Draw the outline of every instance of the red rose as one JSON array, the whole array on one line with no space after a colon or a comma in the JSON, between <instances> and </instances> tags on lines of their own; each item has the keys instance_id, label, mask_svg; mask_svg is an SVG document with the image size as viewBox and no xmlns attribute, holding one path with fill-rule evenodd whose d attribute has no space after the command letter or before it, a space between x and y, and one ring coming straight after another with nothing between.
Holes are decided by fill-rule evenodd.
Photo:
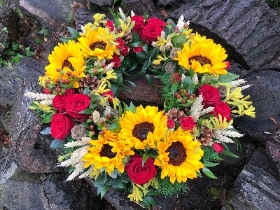
<instances>
[{"instance_id":1,"label":"red rose","mask_svg":"<svg viewBox=\"0 0 280 210\"><path fill-rule=\"evenodd\" d=\"M147 25L150 24L151 24L155 25L159 27L163 30L166 24L165 22L160 19L152 17L147 20Z\"/></svg>"},{"instance_id":2,"label":"red rose","mask_svg":"<svg viewBox=\"0 0 280 210\"><path fill-rule=\"evenodd\" d=\"M71 116L75 119L77 119L81 121L85 121L88 115L86 114L82 114L78 113L89 107L90 103L90 97L84 94L73 94L67 98L66 105L66 113Z\"/></svg>"},{"instance_id":3,"label":"red rose","mask_svg":"<svg viewBox=\"0 0 280 210\"><path fill-rule=\"evenodd\" d=\"M51 133L52 137L56 139L61 140L65 139L68 135L73 127L74 127L74 123L73 123L72 119L67 116L63 114L57 113L52 116L51 124Z\"/></svg>"},{"instance_id":4,"label":"red rose","mask_svg":"<svg viewBox=\"0 0 280 210\"><path fill-rule=\"evenodd\" d=\"M145 21L143 16L140 16L136 15L132 17L131 20L135 22L134 26L132 30L139 34L141 34L141 32L144 27L145 23L144 23Z\"/></svg>"},{"instance_id":5,"label":"red rose","mask_svg":"<svg viewBox=\"0 0 280 210\"><path fill-rule=\"evenodd\" d=\"M105 92L102 94L100 95L104 96L108 96L109 97L108 101L111 102L112 102L112 98L114 97L114 92L113 94L112 90L108 90L110 91Z\"/></svg>"},{"instance_id":6,"label":"red rose","mask_svg":"<svg viewBox=\"0 0 280 210\"><path fill-rule=\"evenodd\" d=\"M214 142L212 145L212 149L218 153L219 154L223 152L224 148L222 144Z\"/></svg>"},{"instance_id":7,"label":"red rose","mask_svg":"<svg viewBox=\"0 0 280 210\"><path fill-rule=\"evenodd\" d=\"M135 53L142 52L143 51L143 47L141 45L137 47L133 47L133 52Z\"/></svg>"},{"instance_id":8,"label":"red rose","mask_svg":"<svg viewBox=\"0 0 280 210\"><path fill-rule=\"evenodd\" d=\"M175 128L175 123L173 119L168 119L167 121L167 125L168 129L172 129Z\"/></svg>"},{"instance_id":9,"label":"red rose","mask_svg":"<svg viewBox=\"0 0 280 210\"><path fill-rule=\"evenodd\" d=\"M60 95L58 94L53 98L52 105L55 109L59 111L63 111L65 110L65 106L68 96L72 95L74 94L74 90L72 89L66 89L64 93L65 94Z\"/></svg>"},{"instance_id":10,"label":"red rose","mask_svg":"<svg viewBox=\"0 0 280 210\"><path fill-rule=\"evenodd\" d=\"M231 110L228 104L224 102L220 102L216 103L214 108L213 113L217 118L219 114L224 117L225 117L227 121L230 121L231 119Z\"/></svg>"},{"instance_id":11,"label":"red rose","mask_svg":"<svg viewBox=\"0 0 280 210\"><path fill-rule=\"evenodd\" d=\"M120 54L123 56L126 56L127 55L129 51L129 47L126 45L125 44L121 50Z\"/></svg>"},{"instance_id":12,"label":"red rose","mask_svg":"<svg viewBox=\"0 0 280 210\"><path fill-rule=\"evenodd\" d=\"M155 166L154 164L154 160L150 157L148 158L144 164L144 166L142 166L142 157L138 155L133 155L135 156L131 156L126 166L125 165L125 169L127 173L129 178L136 184L144 184L146 183L156 176L157 171Z\"/></svg>"},{"instance_id":13,"label":"red rose","mask_svg":"<svg viewBox=\"0 0 280 210\"><path fill-rule=\"evenodd\" d=\"M199 90L199 94L202 94L204 107L206 108L210 106L214 106L216 103L220 101L220 96L218 88L215 87L207 84L205 84L201 86Z\"/></svg>"},{"instance_id":14,"label":"red rose","mask_svg":"<svg viewBox=\"0 0 280 210\"><path fill-rule=\"evenodd\" d=\"M159 36L161 35L162 29L160 26L152 24L149 24L144 27L142 32L141 37L143 41L150 44L151 43L154 41L156 41Z\"/></svg>"},{"instance_id":15,"label":"red rose","mask_svg":"<svg viewBox=\"0 0 280 210\"><path fill-rule=\"evenodd\" d=\"M113 31L114 29L114 22L112 20L108 20L106 23L107 28L108 27L110 31Z\"/></svg>"},{"instance_id":16,"label":"red rose","mask_svg":"<svg viewBox=\"0 0 280 210\"><path fill-rule=\"evenodd\" d=\"M114 62L114 67L116 68L120 67L121 63L121 60L119 56L115 55L113 55L113 57L110 61L110 63Z\"/></svg>"},{"instance_id":17,"label":"red rose","mask_svg":"<svg viewBox=\"0 0 280 210\"><path fill-rule=\"evenodd\" d=\"M184 116L186 117L181 117L179 120L181 127L185 130L192 130L196 125L196 124L193 118L189 116Z\"/></svg>"}]
</instances>

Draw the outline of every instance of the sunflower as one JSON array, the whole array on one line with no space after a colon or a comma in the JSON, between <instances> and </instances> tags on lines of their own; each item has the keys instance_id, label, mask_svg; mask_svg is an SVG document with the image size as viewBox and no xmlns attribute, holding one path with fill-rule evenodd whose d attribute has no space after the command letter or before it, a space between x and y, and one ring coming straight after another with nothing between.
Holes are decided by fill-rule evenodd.
<instances>
[{"instance_id":1,"label":"sunflower","mask_svg":"<svg viewBox=\"0 0 280 210\"><path fill-rule=\"evenodd\" d=\"M119 141L118 134L114 133L109 130L103 130L102 135L100 133L98 140L91 140L90 143L93 146L89 148L87 153L84 155L83 160L85 163L83 168L87 168L93 164L95 170L99 170L104 168L106 172L110 175L114 169L119 170L122 174L124 171L124 160L126 156L134 155L134 151L130 150L130 146L126 145Z\"/></svg>"},{"instance_id":2,"label":"sunflower","mask_svg":"<svg viewBox=\"0 0 280 210\"><path fill-rule=\"evenodd\" d=\"M197 34L192 37L193 41L190 45L185 43L181 52L179 51L175 60L178 60L179 65L183 66L186 70L193 69L197 73L223 74L227 74L226 65L224 61L227 57L225 49L220 45L214 43L212 39L208 39L205 37Z\"/></svg>"},{"instance_id":3,"label":"sunflower","mask_svg":"<svg viewBox=\"0 0 280 210\"><path fill-rule=\"evenodd\" d=\"M56 83L61 82L65 84L70 83L70 81L74 80L73 85L74 89L79 87L77 80L85 76L84 71L85 67L85 63L83 55L83 53L79 47L74 41L71 40L67 43L59 43L54 49L48 58L50 64L45 67L46 71L46 75L52 82Z\"/></svg>"},{"instance_id":4,"label":"sunflower","mask_svg":"<svg viewBox=\"0 0 280 210\"><path fill-rule=\"evenodd\" d=\"M108 29L100 27L95 30L91 30L87 32L85 36L79 38L78 40L84 53L87 58L92 56L96 57L100 60L105 59L112 59L112 55L116 52L116 45L114 42L114 37L113 33L109 33Z\"/></svg>"},{"instance_id":5,"label":"sunflower","mask_svg":"<svg viewBox=\"0 0 280 210\"><path fill-rule=\"evenodd\" d=\"M157 146L159 154L154 163L154 164L162 169L161 174L161 179L169 175L170 180L173 184L177 178L178 183L182 182L186 182L187 178L193 179L197 177L197 172L199 172L199 169L203 168L203 164L200 161L204 153L200 146L202 145L198 141L194 140L189 131L185 131L180 127L175 131L168 131L168 134L163 142L159 142Z\"/></svg>"},{"instance_id":6,"label":"sunflower","mask_svg":"<svg viewBox=\"0 0 280 210\"><path fill-rule=\"evenodd\" d=\"M163 111L158 112L158 107L148 106L144 109L142 105L136 108L136 112L127 111L122 119L120 119L120 124L121 128L120 134L120 138L129 144L132 148L139 149L145 149L145 147L154 148L156 147L156 143L160 141L166 135L167 127L167 116L163 116Z\"/></svg>"}]
</instances>

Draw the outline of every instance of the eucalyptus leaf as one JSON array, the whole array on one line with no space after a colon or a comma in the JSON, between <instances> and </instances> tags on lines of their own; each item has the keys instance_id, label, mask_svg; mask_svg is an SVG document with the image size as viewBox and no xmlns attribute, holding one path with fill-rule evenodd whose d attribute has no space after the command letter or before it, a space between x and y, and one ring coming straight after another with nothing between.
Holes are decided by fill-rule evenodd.
<instances>
[{"instance_id":1,"label":"eucalyptus leaf","mask_svg":"<svg viewBox=\"0 0 280 210\"><path fill-rule=\"evenodd\" d=\"M52 128L48 127L46 128L39 133L45 135L51 134L51 129Z\"/></svg>"},{"instance_id":2,"label":"eucalyptus leaf","mask_svg":"<svg viewBox=\"0 0 280 210\"><path fill-rule=\"evenodd\" d=\"M54 139L51 144L50 147L52 149L57 149L62 148L65 142L66 141L62 140Z\"/></svg>"}]
</instances>

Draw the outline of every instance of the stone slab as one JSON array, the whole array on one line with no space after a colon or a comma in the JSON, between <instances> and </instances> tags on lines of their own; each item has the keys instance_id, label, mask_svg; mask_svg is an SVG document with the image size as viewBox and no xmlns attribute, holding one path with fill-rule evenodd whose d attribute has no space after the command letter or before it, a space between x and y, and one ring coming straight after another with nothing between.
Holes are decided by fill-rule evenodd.
<instances>
[{"instance_id":1,"label":"stone slab","mask_svg":"<svg viewBox=\"0 0 280 210\"><path fill-rule=\"evenodd\" d=\"M280 209L280 189L279 174L277 170L276 164L269 161L269 157L265 153L264 149L258 148L255 152L251 160L240 174L236 180L234 185L229 195L227 202L222 209L223 210L233 209L238 210L252 209L261 210L267 209L268 210L276 210Z\"/></svg>"}]
</instances>

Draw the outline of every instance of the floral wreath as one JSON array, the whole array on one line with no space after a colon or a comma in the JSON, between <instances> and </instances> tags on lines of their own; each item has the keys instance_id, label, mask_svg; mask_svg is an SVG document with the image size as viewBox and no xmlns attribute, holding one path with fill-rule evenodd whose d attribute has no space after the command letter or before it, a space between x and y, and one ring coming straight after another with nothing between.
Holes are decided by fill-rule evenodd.
<instances>
[{"instance_id":1,"label":"floral wreath","mask_svg":"<svg viewBox=\"0 0 280 210\"><path fill-rule=\"evenodd\" d=\"M27 96L35 99L30 108L41 116L42 122L49 125L40 134L50 134L54 139L50 147L59 150L61 154L58 158L59 166L69 167L69 179L88 177L93 178L99 194L104 195L109 187L127 192L129 199L150 208L155 203L152 196L158 194L167 196L187 190L186 183L188 179L193 179L201 176L201 172L212 178L216 178L209 168L218 165L222 159L220 154L236 157L227 147L227 143L238 143L238 138L243 136L232 125L235 118L245 115L255 118L255 110L248 96L244 96L242 91L250 86L236 75L227 71L230 65L224 48L210 39L197 33L193 33L182 15L176 24L171 20L164 21L153 17L146 17L132 13L129 17L120 9L118 13L113 14L113 20L107 19L104 14L95 14L92 21L83 26L80 33L69 27L71 37L63 38L64 43L59 43L48 57L49 61L44 76L39 77L39 83L43 88L43 93L26 92ZM124 88L122 75L127 74L138 66L143 66L136 76L150 72L163 83L162 93L163 109L155 106L146 106L122 103L116 96Z\"/></svg>"}]
</instances>

